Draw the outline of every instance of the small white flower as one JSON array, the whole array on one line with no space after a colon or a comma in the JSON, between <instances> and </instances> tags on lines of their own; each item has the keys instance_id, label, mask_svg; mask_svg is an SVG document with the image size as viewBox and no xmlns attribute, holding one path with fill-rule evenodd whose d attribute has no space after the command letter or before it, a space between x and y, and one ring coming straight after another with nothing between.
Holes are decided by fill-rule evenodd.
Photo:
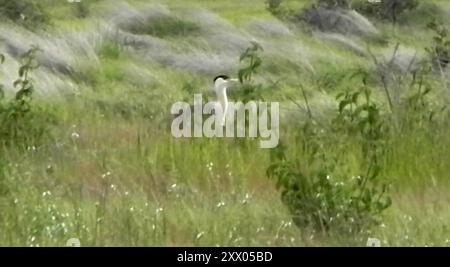
<instances>
[{"instance_id":1,"label":"small white flower","mask_svg":"<svg viewBox=\"0 0 450 267\"><path fill-rule=\"evenodd\" d=\"M162 213L164 210L162 207L156 209L156 214Z\"/></svg>"},{"instance_id":2,"label":"small white flower","mask_svg":"<svg viewBox=\"0 0 450 267\"><path fill-rule=\"evenodd\" d=\"M200 239L204 236L204 232L201 232L196 235L196 240L198 240Z\"/></svg>"},{"instance_id":3,"label":"small white flower","mask_svg":"<svg viewBox=\"0 0 450 267\"><path fill-rule=\"evenodd\" d=\"M80 138L80 134L76 133L78 132L73 132L71 135L72 139L79 139Z\"/></svg>"},{"instance_id":4,"label":"small white flower","mask_svg":"<svg viewBox=\"0 0 450 267\"><path fill-rule=\"evenodd\" d=\"M371 237L369 237L366 244L367 247L381 247L381 241L379 239Z\"/></svg>"}]
</instances>

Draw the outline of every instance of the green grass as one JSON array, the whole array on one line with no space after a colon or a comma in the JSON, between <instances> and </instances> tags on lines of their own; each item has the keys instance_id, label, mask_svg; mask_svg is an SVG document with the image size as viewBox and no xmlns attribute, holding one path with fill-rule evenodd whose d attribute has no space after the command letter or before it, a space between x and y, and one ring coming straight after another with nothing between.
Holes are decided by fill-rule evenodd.
<instances>
[{"instance_id":1,"label":"green grass","mask_svg":"<svg viewBox=\"0 0 450 267\"><path fill-rule=\"evenodd\" d=\"M133 26L130 30L131 33L141 35L151 35L159 38L176 37L180 37L194 35L200 30L199 26L193 22L185 21L181 19L168 16L163 16L161 17L151 18L142 25Z\"/></svg>"}]
</instances>

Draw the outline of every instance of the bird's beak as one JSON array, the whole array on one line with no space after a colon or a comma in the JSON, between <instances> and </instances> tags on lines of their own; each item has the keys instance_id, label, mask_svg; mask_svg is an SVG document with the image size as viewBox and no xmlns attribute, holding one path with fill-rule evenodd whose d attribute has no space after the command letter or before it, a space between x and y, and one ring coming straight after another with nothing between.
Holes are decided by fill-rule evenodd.
<instances>
[{"instance_id":1,"label":"bird's beak","mask_svg":"<svg viewBox=\"0 0 450 267\"><path fill-rule=\"evenodd\" d=\"M235 86L240 85L240 83L239 79L232 78L234 79L228 79L227 82L228 83L230 87L237 87Z\"/></svg>"}]
</instances>

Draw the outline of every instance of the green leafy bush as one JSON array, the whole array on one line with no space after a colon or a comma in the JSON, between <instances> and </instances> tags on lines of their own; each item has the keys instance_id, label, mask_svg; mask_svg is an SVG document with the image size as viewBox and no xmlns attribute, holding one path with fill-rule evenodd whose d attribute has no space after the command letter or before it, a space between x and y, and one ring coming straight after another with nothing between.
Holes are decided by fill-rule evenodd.
<instances>
[{"instance_id":1,"label":"green leafy bush","mask_svg":"<svg viewBox=\"0 0 450 267\"><path fill-rule=\"evenodd\" d=\"M14 22L29 28L32 28L47 22L49 21L49 17L43 8L39 1L33 0L0 0L0 19L8 19Z\"/></svg>"},{"instance_id":2,"label":"green leafy bush","mask_svg":"<svg viewBox=\"0 0 450 267\"><path fill-rule=\"evenodd\" d=\"M450 37L448 29L441 23L440 23L435 20L428 24L428 28L434 32L434 36L432 40L432 45L426 49L430 56L433 65L438 67L442 69L447 67L450 62Z\"/></svg>"},{"instance_id":3,"label":"green leafy bush","mask_svg":"<svg viewBox=\"0 0 450 267\"><path fill-rule=\"evenodd\" d=\"M288 206L296 225L302 228L312 228L323 233L348 233L355 234L364 233L372 227L380 223L382 212L391 205L391 200L386 193L389 185L387 181L381 177L382 159L384 155L388 130L385 119L380 115L380 108L372 99L369 89L365 85L355 90L350 90L338 95L338 112L331 125L318 127L312 118L302 127L298 138L302 148L303 157L290 159L286 152L289 148L281 147L272 152L272 163L267 170L267 175L276 181L276 186L281 193L283 202ZM335 145L343 142L360 148L359 174L352 174L342 167L348 159L345 156L347 145Z\"/></svg>"},{"instance_id":4,"label":"green leafy bush","mask_svg":"<svg viewBox=\"0 0 450 267\"><path fill-rule=\"evenodd\" d=\"M262 60L259 54L263 49L261 45L253 41L251 47L247 48L240 56L240 62L245 64L238 71L238 77L242 87L237 94L238 98L245 103L252 100L262 100L262 85L253 83L253 77L258 71L262 64Z\"/></svg>"},{"instance_id":5,"label":"green leafy bush","mask_svg":"<svg viewBox=\"0 0 450 267\"><path fill-rule=\"evenodd\" d=\"M162 16L148 19L145 23L136 25L134 25L129 31L135 34L146 34L155 36L160 38L178 36L185 36L196 32L200 30L200 27L196 23L169 16Z\"/></svg>"},{"instance_id":6,"label":"green leafy bush","mask_svg":"<svg viewBox=\"0 0 450 267\"><path fill-rule=\"evenodd\" d=\"M388 188L387 183L381 183L379 175L380 169L375 166L370 166L364 175L347 176L337 169L342 162L336 155L330 154L323 150L323 143L311 135L304 143L307 158L303 161L288 159L285 153L274 150L271 160L273 162L267 171L269 177L275 179L277 188L281 193L282 200L290 210L294 223L301 228L311 228L324 234L335 233L342 234L346 233L357 234L363 233L381 222L381 213L391 205L391 199L385 194ZM304 129L305 133L314 129Z\"/></svg>"},{"instance_id":7,"label":"green leafy bush","mask_svg":"<svg viewBox=\"0 0 450 267\"><path fill-rule=\"evenodd\" d=\"M348 8L350 5L350 0L318 0L318 4L329 8L334 8L338 7L343 8Z\"/></svg>"},{"instance_id":8,"label":"green leafy bush","mask_svg":"<svg viewBox=\"0 0 450 267\"><path fill-rule=\"evenodd\" d=\"M285 11L282 5L283 0L267 0L266 3L266 8L270 13L276 17L280 18L284 16Z\"/></svg>"},{"instance_id":9,"label":"green leafy bush","mask_svg":"<svg viewBox=\"0 0 450 267\"><path fill-rule=\"evenodd\" d=\"M418 7L419 3L417 0L386 0L374 1L358 0L354 0L351 7L363 14L370 16L376 17L380 19L385 19L389 20L394 24L398 22L398 19L401 14L409 10L412 10Z\"/></svg>"},{"instance_id":10,"label":"green leafy bush","mask_svg":"<svg viewBox=\"0 0 450 267\"><path fill-rule=\"evenodd\" d=\"M0 87L0 126L0 146L13 146L23 148L35 147L42 144L45 138L49 136L49 124L52 120L51 116L46 112L33 103L32 98L34 90L34 84L29 74L39 66L35 59L36 53L40 50L34 46L21 57L21 65L18 72L18 78L14 83L14 87L18 89L13 99L9 100L6 99L3 87ZM2 62L4 58L2 55Z\"/></svg>"},{"instance_id":11,"label":"green leafy bush","mask_svg":"<svg viewBox=\"0 0 450 267\"><path fill-rule=\"evenodd\" d=\"M267 0L266 3L266 10L268 11L274 16L279 19L284 20L289 20L295 13L294 11L290 9L283 6L283 0Z\"/></svg>"},{"instance_id":12,"label":"green leafy bush","mask_svg":"<svg viewBox=\"0 0 450 267\"><path fill-rule=\"evenodd\" d=\"M75 16L78 18L85 18L89 16L90 12L90 10L89 3L85 1L82 1L78 2L71 3L73 4Z\"/></svg>"}]
</instances>

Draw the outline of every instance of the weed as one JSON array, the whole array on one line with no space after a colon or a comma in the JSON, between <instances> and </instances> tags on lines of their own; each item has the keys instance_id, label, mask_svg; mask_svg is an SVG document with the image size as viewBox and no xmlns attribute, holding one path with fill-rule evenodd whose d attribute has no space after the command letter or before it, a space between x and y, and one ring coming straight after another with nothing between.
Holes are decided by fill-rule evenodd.
<instances>
[{"instance_id":1,"label":"weed","mask_svg":"<svg viewBox=\"0 0 450 267\"><path fill-rule=\"evenodd\" d=\"M2 126L0 130L0 141L1 145L11 146L12 145L24 148L33 147L41 144L49 132L48 125L52 117L40 108L33 104L32 98L34 90L34 86L33 81L30 77L30 73L38 67L37 61L35 60L36 54L39 50L37 47L33 47L21 56L21 65L18 71L18 78L14 83L14 87L19 89L15 95L14 99L7 101L3 90L0 91L0 121Z\"/></svg>"},{"instance_id":2,"label":"weed","mask_svg":"<svg viewBox=\"0 0 450 267\"><path fill-rule=\"evenodd\" d=\"M281 20L289 20L290 16L291 18L295 12L292 10L283 6L283 0L267 0L266 3L266 10L270 12L273 16Z\"/></svg>"},{"instance_id":3,"label":"weed","mask_svg":"<svg viewBox=\"0 0 450 267\"><path fill-rule=\"evenodd\" d=\"M373 1L357 0L352 2L352 7L363 14L372 16L381 19L390 20L394 24L396 24L400 15L406 11L415 9L420 3L416 0L389 0Z\"/></svg>"},{"instance_id":4,"label":"weed","mask_svg":"<svg viewBox=\"0 0 450 267\"><path fill-rule=\"evenodd\" d=\"M441 70L447 67L450 62L450 38L448 29L440 22L434 20L427 25L427 27L434 32L434 36L432 40L432 45L426 49L429 55L434 66Z\"/></svg>"},{"instance_id":5,"label":"weed","mask_svg":"<svg viewBox=\"0 0 450 267\"><path fill-rule=\"evenodd\" d=\"M239 60L245 64L243 67L238 70L238 77L243 87L240 89L237 97L244 103L246 103L249 101L254 100L254 101L263 99L262 94L262 85L258 84L254 84L253 80L253 76L257 73L262 63L262 60L258 53L264 49L256 42L252 42L252 46L246 49L240 56Z\"/></svg>"},{"instance_id":6,"label":"weed","mask_svg":"<svg viewBox=\"0 0 450 267\"><path fill-rule=\"evenodd\" d=\"M281 193L283 202L289 207L296 225L302 228L312 227L315 231L319 231L326 234L335 233L364 233L373 226L380 223L380 214L392 204L390 198L385 194L389 185L380 176L382 167L381 158L384 154L384 141L386 137L384 121L380 115L380 108L372 101L370 91L365 85L355 91L346 92L338 95L338 113L330 125L324 129L318 129L311 118L303 127L299 136L305 158L301 160L288 159L286 147L279 148L272 153L272 163L267 170L268 177L275 179L277 187ZM331 145L336 142L336 138L342 141L347 139L353 145L359 147L363 158L360 162L360 175L353 175L339 167L347 159L343 155L346 147L335 146ZM326 129L330 129L334 135L324 133Z\"/></svg>"},{"instance_id":7,"label":"weed","mask_svg":"<svg viewBox=\"0 0 450 267\"><path fill-rule=\"evenodd\" d=\"M6 18L26 27L31 28L35 28L36 26L44 24L49 22L49 16L42 7L38 1L32 0L13 0L15 1L7 0L0 0L0 18L2 17Z\"/></svg>"},{"instance_id":8,"label":"weed","mask_svg":"<svg viewBox=\"0 0 450 267\"><path fill-rule=\"evenodd\" d=\"M197 24L193 22L187 21L174 17L166 16L151 18L144 23L137 26L133 27L130 31L135 34L146 34L155 36L160 38L182 36L186 36L198 32L200 28Z\"/></svg>"},{"instance_id":9,"label":"weed","mask_svg":"<svg viewBox=\"0 0 450 267\"><path fill-rule=\"evenodd\" d=\"M318 4L328 8L348 8L350 5L350 1L348 0L319 0L318 3Z\"/></svg>"}]
</instances>

